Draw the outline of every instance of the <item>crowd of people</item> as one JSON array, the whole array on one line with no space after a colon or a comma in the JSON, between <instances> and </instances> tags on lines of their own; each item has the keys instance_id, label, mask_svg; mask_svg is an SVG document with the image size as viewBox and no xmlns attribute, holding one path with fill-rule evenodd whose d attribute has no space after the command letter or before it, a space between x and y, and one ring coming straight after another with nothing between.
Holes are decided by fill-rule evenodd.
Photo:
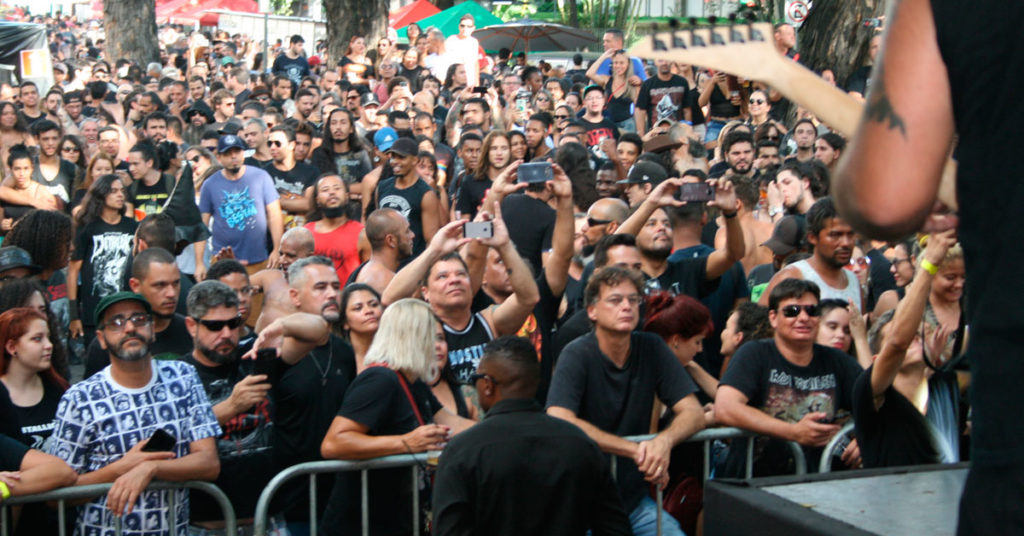
<instances>
[{"instance_id":1,"label":"crowd of people","mask_svg":"<svg viewBox=\"0 0 1024 536\"><path fill-rule=\"evenodd\" d=\"M655 534L661 509L661 534L701 534L700 502L656 504L651 487L682 491L702 485L703 454L684 441L706 427L733 426L756 432L753 475L781 475L794 471L786 441L801 444L812 468L843 423L854 422L854 432L831 462L836 469L956 462L967 459L968 427L964 254L952 230L879 243L858 235L837 209L830 183L847 140L769 86L696 66L629 57L621 31L603 33L603 54L587 66L578 54L563 68L507 51L488 57L473 38L474 17L466 15L453 36L411 24L406 45L389 35L368 47L364 36L352 36L341 59L296 34L271 47L272 59L245 36L161 28L161 61L145 65L106 56L98 27L47 17L55 84L0 84L3 181L0 185L0 408L0 492L4 498L75 484L113 483L109 493L74 508L77 534L111 535L118 517L126 534L223 535L223 516L214 502L183 490L147 491L152 481L209 480L225 491L244 526L251 524L258 496L275 473L301 462L441 451L435 477L414 484L406 468L372 471L368 483L371 534L408 534L417 523L439 534ZM359 474L317 475L321 534L353 533L361 523ZM310 494L301 478L277 493L269 522L274 534L309 534ZM732 440L712 448L714 476L744 476L747 440ZM56 524L44 504L23 508L17 530L39 535ZM772 37L780 53L794 56L795 30L781 23ZM867 67L845 85L857 97L871 84ZM422 517L409 516L417 488Z\"/></svg>"}]
</instances>

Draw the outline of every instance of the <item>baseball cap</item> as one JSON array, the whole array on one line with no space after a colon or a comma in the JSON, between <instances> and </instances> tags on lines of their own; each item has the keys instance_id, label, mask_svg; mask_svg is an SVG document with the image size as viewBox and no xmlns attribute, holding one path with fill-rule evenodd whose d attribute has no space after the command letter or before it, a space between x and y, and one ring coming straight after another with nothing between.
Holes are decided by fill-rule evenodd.
<instances>
[{"instance_id":1,"label":"baseball cap","mask_svg":"<svg viewBox=\"0 0 1024 536\"><path fill-rule=\"evenodd\" d=\"M380 106L380 102L376 96L373 92L367 92L362 95L360 99L360 105L364 107L369 106Z\"/></svg>"},{"instance_id":2,"label":"baseball cap","mask_svg":"<svg viewBox=\"0 0 1024 536\"><path fill-rule=\"evenodd\" d=\"M787 215L781 219L776 223L770 238L761 245L767 247L776 255L784 256L799 248L803 240L803 236L805 232L803 222L797 216Z\"/></svg>"},{"instance_id":3,"label":"baseball cap","mask_svg":"<svg viewBox=\"0 0 1024 536\"><path fill-rule=\"evenodd\" d=\"M41 270L39 266L33 264L30 254L25 250L16 246L8 246L0 248L0 273L11 269L20 268L28 268L33 275L38 274Z\"/></svg>"},{"instance_id":4,"label":"baseball cap","mask_svg":"<svg viewBox=\"0 0 1024 536\"><path fill-rule=\"evenodd\" d=\"M235 59L230 56L226 56L221 59L221 65L235 64Z\"/></svg>"},{"instance_id":5,"label":"baseball cap","mask_svg":"<svg viewBox=\"0 0 1024 536\"><path fill-rule=\"evenodd\" d=\"M147 313L152 313L152 309L148 301L140 294L128 291L122 291L107 296L101 299L97 305L95 311L95 318L98 322L106 310L113 305L125 301L136 301L142 304Z\"/></svg>"},{"instance_id":6,"label":"baseball cap","mask_svg":"<svg viewBox=\"0 0 1024 536\"><path fill-rule=\"evenodd\" d=\"M584 99L590 91L601 91L603 95L605 91L602 86L596 84L592 84L587 86L583 89L582 95Z\"/></svg>"},{"instance_id":7,"label":"baseball cap","mask_svg":"<svg viewBox=\"0 0 1024 536\"><path fill-rule=\"evenodd\" d=\"M399 154L403 156L414 156L418 154L418 146L416 142L409 138L399 138L392 143L392 145L385 151Z\"/></svg>"},{"instance_id":8,"label":"baseball cap","mask_svg":"<svg viewBox=\"0 0 1024 536\"><path fill-rule=\"evenodd\" d=\"M630 169L625 180L618 181L618 184L639 184L648 183L656 185L667 179L667 173L661 166L653 162L647 161L637 161Z\"/></svg>"},{"instance_id":9,"label":"baseball cap","mask_svg":"<svg viewBox=\"0 0 1024 536\"><path fill-rule=\"evenodd\" d=\"M644 142L643 148L645 152L659 152L659 151L675 149L683 145L681 141L674 140L667 134L659 134Z\"/></svg>"},{"instance_id":10,"label":"baseball cap","mask_svg":"<svg viewBox=\"0 0 1024 536\"><path fill-rule=\"evenodd\" d=\"M67 65L62 62L58 62L53 65L53 66L55 70L58 70L65 74L68 74L69 70L67 66Z\"/></svg>"},{"instance_id":11,"label":"baseball cap","mask_svg":"<svg viewBox=\"0 0 1024 536\"><path fill-rule=\"evenodd\" d=\"M239 136L232 134L224 135L219 138L217 148L217 153L222 154L233 148L244 150L248 149L247 145Z\"/></svg>"},{"instance_id":12,"label":"baseball cap","mask_svg":"<svg viewBox=\"0 0 1024 536\"><path fill-rule=\"evenodd\" d=\"M373 141L378 150L385 152L389 150L398 138L397 133L392 127L384 127L379 129L374 136Z\"/></svg>"}]
</instances>

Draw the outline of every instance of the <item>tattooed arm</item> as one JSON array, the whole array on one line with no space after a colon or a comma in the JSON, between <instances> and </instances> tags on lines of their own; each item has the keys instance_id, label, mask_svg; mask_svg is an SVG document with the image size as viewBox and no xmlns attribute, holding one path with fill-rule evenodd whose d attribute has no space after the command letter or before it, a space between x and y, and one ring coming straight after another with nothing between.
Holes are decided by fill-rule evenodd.
<instances>
[{"instance_id":1,"label":"tattooed arm","mask_svg":"<svg viewBox=\"0 0 1024 536\"><path fill-rule=\"evenodd\" d=\"M950 88L947 72L938 48L933 14L928 0L900 0L894 3L881 52L858 130L835 178L835 196L844 217L858 230L874 238L897 238L919 229L934 206L944 165L951 146L954 130Z\"/></svg>"}]
</instances>

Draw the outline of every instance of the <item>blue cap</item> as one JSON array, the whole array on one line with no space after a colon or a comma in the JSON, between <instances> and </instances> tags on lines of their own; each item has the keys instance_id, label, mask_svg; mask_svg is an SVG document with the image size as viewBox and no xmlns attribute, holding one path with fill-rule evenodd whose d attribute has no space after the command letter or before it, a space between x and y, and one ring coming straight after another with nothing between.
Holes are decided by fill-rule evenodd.
<instances>
[{"instance_id":1,"label":"blue cap","mask_svg":"<svg viewBox=\"0 0 1024 536\"><path fill-rule=\"evenodd\" d=\"M387 152L398 138L397 133L392 127L384 127L379 129L374 136L374 145L382 152Z\"/></svg>"},{"instance_id":2,"label":"blue cap","mask_svg":"<svg viewBox=\"0 0 1024 536\"><path fill-rule=\"evenodd\" d=\"M239 136L233 134L229 134L220 137L218 141L217 152L219 154L225 153L231 149L236 148L243 150L249 149L247 145Z\"/></svg>"}]
</instances>

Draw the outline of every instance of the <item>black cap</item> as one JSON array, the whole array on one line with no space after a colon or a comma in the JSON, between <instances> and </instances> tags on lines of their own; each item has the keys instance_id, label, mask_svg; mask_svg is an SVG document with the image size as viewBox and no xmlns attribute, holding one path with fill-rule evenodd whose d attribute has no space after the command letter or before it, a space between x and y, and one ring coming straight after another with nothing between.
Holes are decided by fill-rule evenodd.
<instances>
[{"instance_id":1,"label":"black cap","mask_svg":"<svg viewBox=\"0 0 1024 536\"><path fill-rule=\"evenodd\" d=\"M653 162L645 160L638 160L630 169L625 180L618 181L619 184L640 184L649 183L656 186L667 179L667 174L663 167Z\"/></svg>"},{"instance_id":2,"label":"black cap","mask_svg":"<svg viewBox=\"0 0 1024 536\"><path fill-rule=\"evenodd\" d=\"M405 138L399 137L386 152L399 154L403 156L414 156L418 154L418 144L413 140L409 138Z\"/></svg>"},{"instance_id":3,"label":"black cap","mask_svg":"<svg viewBox=\"0 0 1024 536\"><path fill-rule=\"evenodd\" d=\"M102 298L96 307L95 312L95 318L97 322L101 320L102 316L106 309L117 303L125 301L137 301L143 306L147 313L152 313L151 307L148 301L140 294L128 291L121 291Z\"/></svg>"},{"instance_id":4,"label":"black cap","mask_svg":"<svg viewBox=\"0 0 1024 536\"><path fill-rule=\"evenodd\" d=\"M7 246L5 247L0 247L0 272L4 272L16 268L28 268L33 275L38 274L41 270L39 266L33 264L30 254L25 250L19 247L13 246Z\"/></svg>"},{"instance_id":5,"label":"black cap","mask_svg":"<svg viewBox=\"0 0 1024 536\"><path fill-rule=\"evenodd\" d=\"M784 256L799 248L803 241L803 237L805 230L800 218L792 215L788 215L779 220L775 225L773 232L769 240L765 241L762 245L770 249L775 255Z\"/></svg>"}]
</instances>

